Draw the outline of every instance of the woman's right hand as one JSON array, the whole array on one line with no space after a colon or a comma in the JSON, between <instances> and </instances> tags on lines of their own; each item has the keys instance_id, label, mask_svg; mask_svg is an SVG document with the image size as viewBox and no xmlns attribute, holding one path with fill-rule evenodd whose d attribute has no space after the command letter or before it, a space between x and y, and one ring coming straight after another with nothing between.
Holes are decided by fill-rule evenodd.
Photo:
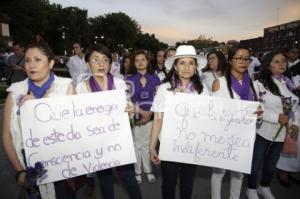
<instances>
[{"instance_id":1,"label":"woman's right hand","mask_svg":"<svg viewBox=\"0 0 300 199\"><path fill-rule=\"evenodd\" d=\"M26 172L21 172L23 173L20 173L18 177L17 182L19 186L25 186L26 184Z\"/></svg>"},{"instance_id":2,"label":"woman's right hand","mask_svg":"<svg viewBox=\"0 0 300 199\"><path fill-rule=\"evenodd\" d=\"M278 122L282 125L283 125L287 124L288 120L288 116L287 116L284 114L280 113L278 118Z\"/></svg>"},{"instance_id":3,"label":"woman's right hand","mask_svg":"<svg viewBox=\"0 0 300 199\"><path fill-rule=\"evenodd\" d=\"M151 150L150 151L150 157L153 164L156 165L160 164L160 159L158 157L157 153L155 149Z\"/></svg>"}]
</instances>

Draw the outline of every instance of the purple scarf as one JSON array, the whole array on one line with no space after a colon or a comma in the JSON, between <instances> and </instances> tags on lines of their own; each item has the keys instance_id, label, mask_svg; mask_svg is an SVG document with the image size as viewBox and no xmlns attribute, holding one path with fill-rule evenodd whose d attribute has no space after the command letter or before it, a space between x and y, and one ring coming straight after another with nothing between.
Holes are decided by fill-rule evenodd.
<instances>
[{"instance_id":1,"label":"purple scarf","mask_svg":"<svg viewBox=\"0 0 300 199\"><path fill-rule=\"evenodd\" d=\"M253 92L250 85L250 81L251 81L248 73L247 72L243 74L242 86L239 82L232 74L231 77L231 86L234 91L240 96L241 100L247 100L251 101L255 99L254 98Z\"/></svg>"},{"instance_id":2,"label":"purple scarf","mask_svg":"<svg viewBox=\"0 0 300 199\"><path fill-rule=\"evenodd\" d=\"M102 91L102 90L97 82L94 77L95 76L91 76L89 79L89 82L92 92L97 92ZM113 77L111 74L107 74L107 82L108 80L107 86L107 90L114 90L115 88L114 84Z\"/></svg>"},{"instance_id":3,"label":"purple scarf","mask_svg":"<svg viewBox=\"0 0 300 199\"><path fill-rule=\"evenodd\" d=\"M292 92L295 88L295 87L292 81L287 77L283 75L273 75L273 77L279 81L284 80L286 83L288 89Z\"/></svg>"},{"instance_id":4,"label":"purple scarf","mask_svg":"<svg viewBox=\"0 0 300 199\"><path fill-rule=\"evenodd\" d=\"M35 84L31 79L28 79L28 86L29 91L33 93L34 97L37 99L39 99L43 97L47 91L51 86L54 80L54 73L52 72L51 71L49 79L40 87L36 85Z\"/></svg>"}]
</instances>

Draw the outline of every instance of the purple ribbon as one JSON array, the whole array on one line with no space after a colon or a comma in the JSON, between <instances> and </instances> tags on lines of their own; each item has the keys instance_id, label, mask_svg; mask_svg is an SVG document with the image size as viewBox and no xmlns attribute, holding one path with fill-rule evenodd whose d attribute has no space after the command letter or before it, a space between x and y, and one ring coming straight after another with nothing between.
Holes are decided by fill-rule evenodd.
<instances>
[{"instance_id":1,"label":"purple ribbon","mask_svg":"<svg viewBox=\"0 0 300 199\"><path fill-rule=\"evenodd\" d=\"M96 80L95 80L94 76L92 76L89 78L89 82L92 92L96 92L103 91L100 87ZM114 84L113 77L111 74L107 74L107 82L108 80L107 86L107 90L114 90L115 88Z\"/></svg>"},{"instance_id":2,"label":"purple ribbon","mask_svg":"<svg viewBox=\"0 0 300 199\"><path fill-rule=\"evenodd\" d=\"M238 80L232 75L231 76L231 86L234 91L239 95L242 100L247 100L252 101L254 98L253 92L250 85L250 81L251 81L248 73L244 73L243 76L242 84L240 84Z\"/></svg>"}]
</instances>

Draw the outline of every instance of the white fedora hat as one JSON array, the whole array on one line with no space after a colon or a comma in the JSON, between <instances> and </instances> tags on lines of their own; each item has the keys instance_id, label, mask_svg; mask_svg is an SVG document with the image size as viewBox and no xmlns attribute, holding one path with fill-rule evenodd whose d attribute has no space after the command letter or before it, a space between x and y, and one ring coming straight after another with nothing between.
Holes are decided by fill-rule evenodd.
<instances>
[{"instance_id":1,"label":"white fedora hat","mask_svg":"<svg viewBox=\"0 0 300 199\"><path fill-rule=\"evenodd\" d=\"M166 59L165 64L165 66L167 70L171 70L171 69L173 65L175 60L179 58L186 57L191 57L197 59L197 64L198 64L197 68L199 68L199 65L203 62L203 58L201 56L196 54L196 51L194 47L190 45L181 45L177 47L176 52L174 57L170 57Z\"/></svg>"}]
</instances>

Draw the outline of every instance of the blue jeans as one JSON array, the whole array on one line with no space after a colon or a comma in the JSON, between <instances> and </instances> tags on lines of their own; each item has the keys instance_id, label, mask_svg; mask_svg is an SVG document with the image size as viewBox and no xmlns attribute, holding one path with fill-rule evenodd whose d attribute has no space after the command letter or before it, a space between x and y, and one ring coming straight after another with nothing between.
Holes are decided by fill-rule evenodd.
<instances>
[{"instance_id":1,"label":"blue jeans","mask_svg":"<svg viewBox=\"0 0 300 199\"><path fill-rule=\"evenodd\" d=\"M130 199L142 199L142 197L139 185L137 183L135 176L134 169L132 164L128 165L127 165L116 167L116 170L120 177L124 185L126 190L128 193ZM99 176L100 185L102 196L105 199L115 199L113 186L114 182L112 169L105 169L107 170L102 170L97 172L98 178Z\"/></svg>"},{"instance_id":2,"label":"blue jeans","mask_svg":"<svg viewBox=\"0 0 300 199\"><path fill-rule=\"evenodd\" d=\"M175 199L175 195L178 176L179 173L180 183L180 198L183 199L191 199L193 186L194 179L196 166L195 165L180 163L164 161L161 161L162 179L163 179L162 184L162 198L165 199Z\"/></svg>"},{"instance_id":3,"label":"blue jeans","mask_svg":"<svg viewBox=\"0 0 300 199\"><path fill-rule=\"evenodd\" d=\"M252 163L251 173L252 174L248 175L247 187L251 189L256 189L257 187L256 183L258 175L261 165L263 165L261 181L260 179L260 185L269 187L273 177L276 171L276 165L279 159L283 144L283 142L275 142L273 143L257 134L256 139L254 145L254 149Z\"/></svg>"}]
</instances>

